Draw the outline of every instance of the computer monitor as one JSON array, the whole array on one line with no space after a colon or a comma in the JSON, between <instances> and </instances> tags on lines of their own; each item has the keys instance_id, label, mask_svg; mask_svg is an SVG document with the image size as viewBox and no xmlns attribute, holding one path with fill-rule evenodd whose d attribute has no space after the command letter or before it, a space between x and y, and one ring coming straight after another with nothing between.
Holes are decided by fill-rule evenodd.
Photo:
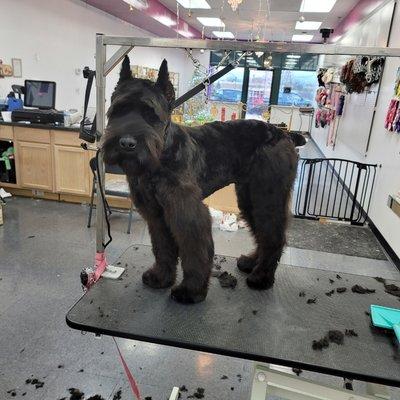
<instances>
[{"instance_id":1,"label":"computer monitor","mask_svg":"<svg viewBox=\"0 0 400 400\"><path fill-rule=\"evenodd\" d=\"M25 93L24 98L24 106L29 107L33 107L41 109L55 109L56 83L51 81L25 80L25 84L24 88Z\"/></svg>"}]
</instances>

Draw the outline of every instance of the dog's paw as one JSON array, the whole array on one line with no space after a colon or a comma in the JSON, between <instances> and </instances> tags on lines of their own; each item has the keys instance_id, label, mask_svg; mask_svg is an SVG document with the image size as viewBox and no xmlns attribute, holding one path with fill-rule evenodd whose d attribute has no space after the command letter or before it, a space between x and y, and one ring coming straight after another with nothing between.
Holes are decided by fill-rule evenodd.
<instances>
[{"instance_id":1,"label":"dog's paw","mask_svg":"<svg viewBox=\"0 0 400 400\"><path fill-rule=\"evenodd\" d=\"M200 302L204 301L207 295L207 290L196 292L191 291L186 287L182 285L179 285L171 290L171 298L176 301L180 303L187 304L191 304Z\"/></svg>"},{"instance_id":2,"label":"dog's paw","mask_svg":"<svg viewBox=\"0 0 400 400\"><path fill-rule=\"evenodd\" d=\"M142 278L143 283L152 288L158 289L171 287L174 283L174 279L173 279L169 276L161 271L157 270L156 268L152 267L143 273Z\"/></svg>"},{"instance_id":3,"label":"dog's paw","mask_svg":"<svg viewBox=\"0 0 400 400\"><path fill-rule=\"evenodd\" d=\"M247 277L246 282L248 287L255 290L265 290L269 289L273 286L274 282L274 278L256 276L251 274Z\"/></svg>"},{"instance_id":4,"label":"dog's paw","mask_svg":"<svg viewBox=\"0 0 400 400\"><path fill-rule=\"evenodd\" d=\"M256 259L257 258L244 255L241 255L237 260L237 266L239 270L245 273L249 273L252 272L252 271L256 265Z\"/></svg>"}]
</instances>

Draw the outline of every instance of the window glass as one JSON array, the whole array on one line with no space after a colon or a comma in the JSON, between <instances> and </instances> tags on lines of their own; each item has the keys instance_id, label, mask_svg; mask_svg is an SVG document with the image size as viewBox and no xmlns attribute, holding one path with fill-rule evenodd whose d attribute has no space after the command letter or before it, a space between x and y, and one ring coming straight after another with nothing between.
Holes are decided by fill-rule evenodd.
<instances>
[{"instance_id":1,"label":"window glass","mask_svg":"<svg viewBox=\"0 0 400 400\"><path fill-rule=\"evenodd\" d=\"M262 115L266 112L270 103L271 89L273 71L269 70L257 70L251 69L249 75L249 84L248 91L247 106L246 119L262 119Z\"/></svg>"},{"instance_id":2,"label":"window glass","mask_svg":"<svg viewBox=\"0 0 400 400\"><path fill-rule=\"evenodd\" d=\"M222 102L237 103L241 101L244 70L243 68L236 68L231 71L219 79L211 85L210 96L210 100ZM219 67L218 71L223 68L224 67Z\"/></svg>"},{"instance_id":3,"label":"window glass","mask_svg":"<svg viewBox=\"0 0 400 400\"><path fill-rule=\"evenodd\" d=\"M312 106L315 94L318 84L315 71L284 70L282 70L281 80L280 84L278 100L278 105L291 106L299 106L303 107L308 106Z\"/></svg>"}]
</instances>

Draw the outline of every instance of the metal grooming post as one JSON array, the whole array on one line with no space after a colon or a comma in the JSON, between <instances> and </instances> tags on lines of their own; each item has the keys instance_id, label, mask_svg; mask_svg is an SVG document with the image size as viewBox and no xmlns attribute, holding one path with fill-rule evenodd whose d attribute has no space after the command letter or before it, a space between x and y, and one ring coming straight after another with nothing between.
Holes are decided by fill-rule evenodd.
<instances>
[{"instance_id":1,"label":"metal grooming post","mask_svg":"<svg viewBox=\"0 0 400 400\"><path fill-rule=\"evenodd\" d=\"M105 123L105 97L106 77L112 70L131 49L134 46L122 46L113 54L109 60L106 60L106 46L103 40L105 35L97 33L96 38L96 118L97 136L96 140L97 148L99 148L101 138L104 133ZM105 230L105 211L102 196L98 195L96 201L96 251L97 255L102 254L105 260L104 250ZM125 269L121 267L108 265L102 275L104 277L114 279L119 278ZM99 184L98 190L105 188L105 171L102 153L98 153L98 174L101 185Z\"/></svg>"},{"instance_id":2,"label":"metal grooming post","mask_svg":"<svg viewBox=\"0 0 400 400\"><path fill-rule=\"evenodd\" d=\"M202 40L120 37L98 34L96 38L96 84L97 88L96 95L97 115L96 119L98 136L97 141L97 147L105 127L105 90L106 76L131 49L136 46L143 47L216 50L229 51L241 51L308 54L320 55L324 54L333 55L358 55L392 57L400 57L400 48L340 46L323 44L297 43L274 43L209 40ZM264 399L268 382L277 381L275 388L276 394L280 392L283 384L289 389L299 386L297 393L304 393L306 383L295 378L288 378L277 373L273 374L265 366L256 365L254 377L252 399ZM101 196L97 196L96 235L96 247L97 253L104 253L104 241L105 235L104 224L105 220L104 209ZM106 60L106 49L107 45L121 46L107 62ZM102 157L100 152L98 169L100 182L104 183L105 175ZM175 387L169 398L174 400L179 396ZM310 392L315 394L315 390L321 385L313 385ZM343 393L342 399L349 399L347 393ZM364 397L354 395L353 397L359 399ZM339 399L333 395L332 399ZM325 399L326 388L323 394Z\"/></svg>"},{"instance_id":3,"label":"metal grooming post","mask_svg":"<svg viewBox=\"0 0 400 400\"><path fill-rule=\"evenodd\" d=\"M101 136L104 134L105 116L105 83L106 81L104 71L103 73L106 60L106 48L103 42L103 34L97 34L96 37L96 128L98 133L96 145L99 148ZM96 253L104 253L104 243L105 233L104 226L105 220L104 207L101 195L97 195L96 200ZM102 153L100 152L98 156L98 170L99 180L101 180L102 186L104 189L105 176L105 172Z\"/></svg>"}]
</instances>

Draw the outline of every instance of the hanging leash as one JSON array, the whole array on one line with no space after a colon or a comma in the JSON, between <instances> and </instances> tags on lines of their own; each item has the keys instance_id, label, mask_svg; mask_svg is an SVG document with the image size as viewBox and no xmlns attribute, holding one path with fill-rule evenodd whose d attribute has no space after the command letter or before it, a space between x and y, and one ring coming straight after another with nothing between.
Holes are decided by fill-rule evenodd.
<instances>
[{"instance_id":1,"label":"hanging leash","mask_svg":"<svg viewBox=\"0 0 400 400\"><path fill-rule=\"evenodd\" d=\"M86 291L95 283L96 283L105 271L108 265L106 258L105 250L110 243L112 242L111 229L108 212L109 206L104 193L102 182L99 172L98 163L98 158L100 150L99 148L96 153L96 171L97 177L98 187L103 204L103 209L107 227L108 241L103 244L104 252L97 252L95 256L95 263L94 267L85 268L81 271L80 278L84 291Z\"/></svg>"},{"instance_id":2,"label":"hanging leash","mask_svg":"<svg viewBox=\"0 0 400 400\"><path fill-rule=\"evenodd\" d=\"M80 131L79 138L93 144L97 139L96 121L96 114L94 117L93 123L88 122L86 117L90 94L95 75L95 71L91 70L86 66L83 71L83 75L87 82L85 93L84 106L84 112L82 120L80 124ZM105 251L101 252L97 252L95 256L95 262L93 267L84 268L81 272L80 278L84 291L87 291L101 276L105 271L108 265L106 258ZM104 213L107 227L108 241L102 245L104 249L112 242L111 229L108 212L109 206L104 192L103 183L99 171L99 155L100 149L98 149L95 156L96 164L96 171L98 187L103 205ZM82 148L86 149L88 148L86 143L82 143Z\"/></svg>"},{"instance_id":3,"label":"hanging leash","mask_svg":"<svg viewBox=\"0 0 400 400\"><path fill-rule=\"evenodd\" d=\"M116 347L122 364L133 394L137 400L141 400L141 397L139 388L136 381L133 376L129 369L129 368L124 358L114 337L112 337Z\"/></svg>"}]
</instances>

